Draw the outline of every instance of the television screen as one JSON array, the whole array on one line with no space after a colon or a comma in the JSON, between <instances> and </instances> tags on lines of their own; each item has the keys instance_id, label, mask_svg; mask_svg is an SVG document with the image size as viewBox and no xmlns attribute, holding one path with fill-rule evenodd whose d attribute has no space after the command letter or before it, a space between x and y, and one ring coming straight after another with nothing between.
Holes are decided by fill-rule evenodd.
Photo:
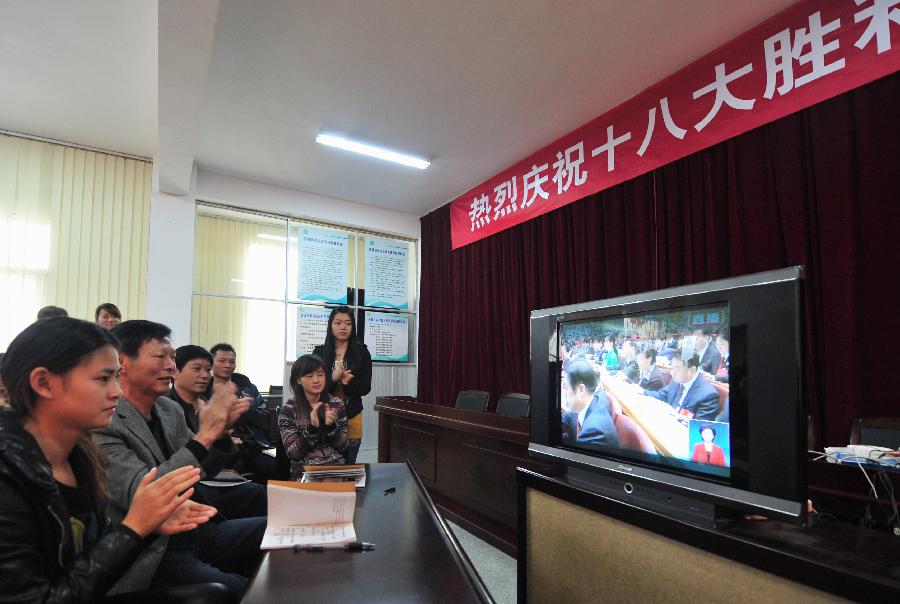
<instances>
[{"instance_id":1,"label":"television screen","mask_svg":"<svg viewBox=\"0 0 900 604\"><path fill-rule=\"evenodd\" d=\"M708 510L698 514L700 503L725 512L751 512L801 522L805 511L806 423L802 362L802 266L531 311L531 423L530 454L566 464L568 476L576 475L593 489L638 505L664 511L688 510L691 517L709 518ZM681 495L689 499L672 504Z\"/></svg>"},{"instance_id":2,"label":"television screen","mask_svg":"<svg viewBox=\"0 0 900 604\"><path fill-rule=\"evenodd\" d=\"M684 470L725 478L731 477L731 438L729 418L729 309L727 303L622 315L594 320L578 320L559 323L558 354L561 369L559 377L559 416L561 420L561 444L579 449L602 451L633 459L672 466Z\"/></svg>"}]
</instances>

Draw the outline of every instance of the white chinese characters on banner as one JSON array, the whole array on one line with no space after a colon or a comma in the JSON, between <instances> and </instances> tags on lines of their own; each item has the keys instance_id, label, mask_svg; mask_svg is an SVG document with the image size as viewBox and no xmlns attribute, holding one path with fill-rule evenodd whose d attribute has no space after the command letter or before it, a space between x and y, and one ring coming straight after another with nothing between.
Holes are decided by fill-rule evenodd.
<instances>
[{"instance_id":1,"label":"white chinese characters on banner","mask_svg":"<svg viewBox=\"0 0 900 604\"><path fill-rule=\"evenodd\" d=\"M494 206L494 214L493 219L496 220L501 217L518 210L516 177L515 176L508 180L503 182L494 188L495 193Z\"/></svg>"},{"instance_id":2,"label":"white chinese characters on banner","mask_svg":"<svg viewBox=\"0 0 900 604\"><path fill-rule=\"evenodd\" d=\"M390 313L366 312L364 339L373 361L392 362L409 362L409 319L407 315Z\"/></svg>"},{"instance_id":3,"label":"white chinese characters on banner","mask_svg":"<svg viewBox=\"0 0 900 604\"><path fill-rule=\"evenodd\" d=\"M409 242L373 237L367 237L365 257L365 305L372 307L404 309L409 308L408 291L409 267Z\"/></svg>"},{"instance_id":4,"label":"white chinese characters on banner","mask_svg":"<svg viewBox=\"0 0 900 604\"><path fill-rule=\"evenodd\" d=\"M343 304L347 304L349 235L345 233L309 227L299 227L298 299Z\"/></svg>"},{"instance_id":5,"label":"white chinese characters on banner","mask_svg":"<svg viewBox=\"0 0 900 604\"><path fill-rule=\"evenodd\" d=\"M669 133L676 138L680 140L685 137L687 130L676 125L670 113L668 102L668 97L663 97L659 102L664 124ZM637 152L638 156L643 156L649 146L655 127L656 107L652 107L648 112L648 124L645 136Z\"/></svg>"},{"instance_id":6,"label":"white chinese characters on banner","mask_svg":"<svg viewBox=\"0 0 900 604\"><path fill-rule=\"evenodd\" d=\"M827 4L814 0L801 0L789 9L682 70L629 101L573 131L451 202L451 232L454 249L498 232L759 126L896 70L898 54L892 39L900 30L900 0L843 0ZM801 87L801 94L790 94Z\"/></svg>"},{"instance_id":7,"label":"white chinese characters on banner","mask_svg":"<svg viewBox=\"0 0 900 604\"><path fill-rule=\"evenodd\" d=\"M611 172L615 170L615 147L631 139L631 133L630 131L618 137L614 137L614 126L610 125L607 129L607 142L604 144L592 150L592 157L596 156L603 153L607 153L607 171Z\"/></svg>"},{"instance_id":8,"label":"white chinese characters on banner","mask_svg":"<svg viewBox=\"0 0 900 604\"><path fill-rule=\"evenodd\" d=\"M324 343L327 330L330 309L312 306L304 306L297 309L296 334L295 342L297 357L311 353L315 347Z\"/></svg>"},{"instance_id":9,"label":"white chinese characters on banner","mask_svg":"<svg viewBox=\"0 0 900 604\"><path fill-rule=\"evenodd\" d=\"M891 21L900 26L900 0L853 0L859 6L871 1L870 5L854 14L854 22L858 23L867 19L869 21L864 32L853 45L860 49L865 48L872 39L876 40L877 55L892 49L891 38Z\"/></svg>"},{"instance_id":10,"label":"white chinese characters on banner","mask_svg":"<svg viewBox=\"0 0 900 604\"><path fill-rule=\"evenodd\" d=\"M777 77L781 75L782 83L777 88L778 95L783 95L792 90L845 67L845 60L841 58L826 64L826 54L839 50L839 40L824 41L824 36L837 30L840 25L840 19L836 19L823 26L821 22L821 13L817 12L809 16L809 27L797 29L792 43L791 29L785 29L764 41L764 52L766 68L766 88L763 94L763 98L772 99L776 90L775 84ZM794 77L794 64L795 60L799 65L812 64L807 73ZM809 45L809 50L804 50Z\"/></svg>"}]
</instances>

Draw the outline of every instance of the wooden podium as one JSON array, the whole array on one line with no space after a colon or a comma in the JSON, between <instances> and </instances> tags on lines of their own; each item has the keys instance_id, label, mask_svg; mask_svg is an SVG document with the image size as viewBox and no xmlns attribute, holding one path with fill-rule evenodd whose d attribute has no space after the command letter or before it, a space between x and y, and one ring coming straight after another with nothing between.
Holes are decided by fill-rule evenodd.
<instances>
[{"instance_id":1,"label":"wooden podium","mask_svg":"<svg viewBox=\"0 0 900 604\"><path fill-rule=\"evenodd\" d=\"M466 411L444 406L420 403L410 397L377 397L375 408L379 413L379 463L408 461L415 469L437 506L446 517L511 555L515 555L517 518L516 489L516 468L521 467L552 474L557 468L552 464L529 457L527 450L530 432L530 420L526 418L512 418L484 412Z\"/></svg>"}]
</instances>

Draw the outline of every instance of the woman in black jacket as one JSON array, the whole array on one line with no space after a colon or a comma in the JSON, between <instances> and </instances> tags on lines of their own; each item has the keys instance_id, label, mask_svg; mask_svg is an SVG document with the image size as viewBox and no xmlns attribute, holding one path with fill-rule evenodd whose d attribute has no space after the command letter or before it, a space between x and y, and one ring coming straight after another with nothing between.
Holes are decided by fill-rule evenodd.
<instances>
[{"instance_id":1,"label":"woman in black jacket","mask_svg":"<svg viewBox=\"0 0 900 604\"><path fill-rule=\"evenodd\" d=\"M121 392L116 381L119 367L115 337L97 325L71 318L57 318L32 324L11 342L0 371L8 394L7 406L0 408L0 602L97 602L130 565L144 547L144 538L154 532L172 534L191 530L214 515L215 509L188 501L200 472L194 468L182 468L155 481L155 469L144 478L121 525L108 527L105 511L106 479L99 451L89 439L90 430L108 425Z\"/></svg>"},{"instance_id":2,"label":"woman in black jacket","mask_svg":"<svg viewBox=\"0 0 900 604\"><path fill-rule=\"evenodd\" d=\"M362 437L362 397L371 392L372 360L366 345L358 342L353 314L348 306L338 306L331 311L324 345L317 346L312 352L323 359L327 377L326 392L345 401L348 421L349 441L346 457L347 464L355 464Z\"/></svg>"}]
</instances>

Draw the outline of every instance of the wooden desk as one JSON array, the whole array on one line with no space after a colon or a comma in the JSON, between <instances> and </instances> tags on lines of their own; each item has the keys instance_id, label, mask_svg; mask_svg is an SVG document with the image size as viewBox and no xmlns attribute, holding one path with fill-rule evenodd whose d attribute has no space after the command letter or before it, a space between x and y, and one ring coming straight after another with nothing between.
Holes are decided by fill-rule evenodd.
<instances>
[{"instance_id":1,"label":"wooden desk","mask_svg":"<svg viewBox=\"0 0 900 604\"><path fill-rule=\"evenodd\" d=\"M883 484L875 478L876 470L867 467L866 471L870 479L874 481L879 494L879 506L871 495L871 487L859 467L853 463L841 464L829 463L823 460L815 460L818 454L810 454L807 469L808 495L818 511L830 514L846 522L858 523L865 515L867 506L871 514L873 525L887 529L887 515L884 511L892 512L891 503ZM900 471L887 471L885 476L892 486L895 494L900 498Z\"/></svg>"},{"instance_id":2,"label":"wooden desk","mask_svg":"<svg viewBox=\"0 0 900 604\"><path fill-rule=\"evenodd\" d=\"M242 601L246 603L344 602L389 603L448 602L461 603L492 602L489 594L462 549L408 466L404 464L368 464L367 487L358 490L354 524L359 540L377 544L374 551L349 553L342 550L294 553L290 550L274 550L267 552ZM396 491L386 495L385 490L391 488Z\"/></svg>"},{"instance_id":3,"label":"wooden desk","mask_svg":"<svg viewBox=\"0 0 900 604\"><path fill-rule=\"evenodd\" d=\"M379 462L401 462L409 460L441 511L447 517L510 555L516 555L516 467L524 467L548 473L554 472L558 466L529 457L527 449L530 437L530 420L526 418L512 418L489 413L459 410L451 407L420 403L410 397L377 397L375 408L379 413Z\"/></svg>"},{"instance_id":4,"label":"wooden desk","mask_svg":"<svg viewBox=\"0 0 900 604\"><path fill-rule=\"evenodd\" d=\"M637 393L631 385L616 377L601 374L601 381L605 390L614 404L618 404L624 414L633 420L647 435L658 451L664 455L681 459L689 459L688 445L689 441L689 427L679 419L677 412L668 404L655 398Z\"/></svg>"},{"instance_id":5,"label":"wooden desk","mask_svg":"<svg viewBox=\"0 0 900 604\"><path fill-rule=\"evenodd\" d=\"M610 601L690 603L699 602L829 602L833 601L900 602L900 537L819 519L806 528L775 521L742 521L721 529L701 527L623 503L569 483L565 477L549 477L525 471L519 471L520 553L518 560L518 596L520 602L575 602ZM589 581L573 580L588 575Z\"/></svg>"}]
</instances>

